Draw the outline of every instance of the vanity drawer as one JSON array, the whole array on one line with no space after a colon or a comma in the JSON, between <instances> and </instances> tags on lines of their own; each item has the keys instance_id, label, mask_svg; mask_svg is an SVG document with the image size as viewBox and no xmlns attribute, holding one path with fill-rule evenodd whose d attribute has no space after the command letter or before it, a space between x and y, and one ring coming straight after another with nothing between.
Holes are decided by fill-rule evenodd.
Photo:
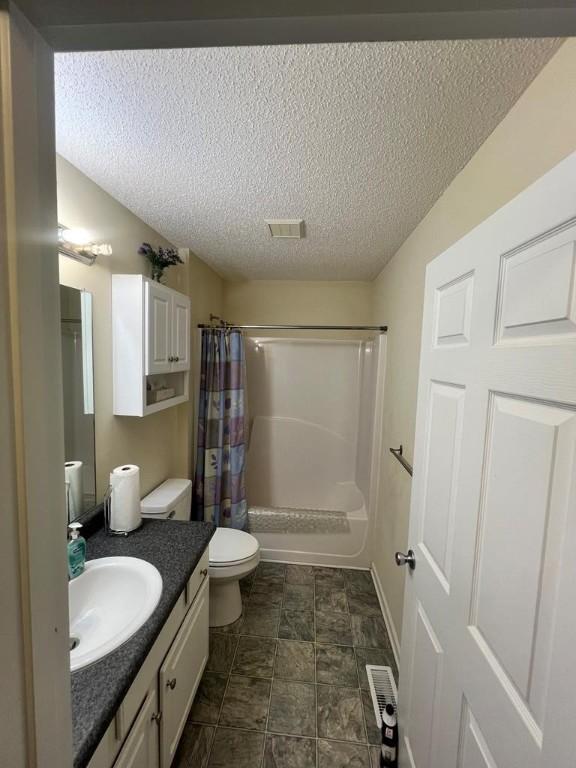
<instances>
[{"instance_id":1,"label":"vanity drawer","mask_svg":"<svg viewBox=\"0 0 576 768\"><path fill-rule=\"evenodd\" d=\"M202 556L190 578L187 584L186 591L186 605L189 606L194 600L201 586L208 577L209 557L209 551L207 547Z\"/></svg>"}]
</instances>

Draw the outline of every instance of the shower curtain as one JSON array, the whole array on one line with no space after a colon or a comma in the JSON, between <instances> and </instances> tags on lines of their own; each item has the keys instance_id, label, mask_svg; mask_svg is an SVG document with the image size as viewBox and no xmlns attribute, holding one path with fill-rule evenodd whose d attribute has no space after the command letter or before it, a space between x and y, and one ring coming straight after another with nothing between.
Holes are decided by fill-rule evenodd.
<instances>
[{"instance_id":1,"label":"shower curtain","mask_svg":"<svg viewBox=\"0 0 576 768\"><path fill-rule=\"evenodd\" d=\"M219 526L243 529L247 522L247 506L245 490L245 365L244 342L241 331L229 329L204 329L202 333L202 347L196 466L194 490L194 507L196 519L212 522Z\"/></svg>"}]
</instances>

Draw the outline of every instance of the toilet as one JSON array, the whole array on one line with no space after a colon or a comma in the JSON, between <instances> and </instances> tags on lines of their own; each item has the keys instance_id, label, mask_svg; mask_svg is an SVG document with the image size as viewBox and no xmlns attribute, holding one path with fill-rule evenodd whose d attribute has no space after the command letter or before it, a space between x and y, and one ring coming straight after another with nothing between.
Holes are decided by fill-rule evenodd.
<instances>
[{"instance_id":1,"label":"toilet","mask_svg":"<svg viewBox=\"0 0 576 768\"><path fill-rule=\"evenodd\" d=\"M260 546L256 538L249 533L229 528L217 528L209 544L210 608L210 626L217 627L233 623L239 618L242 612L242 604L239 581L254 571L259 563L260 555Z\"/></svg>"},{"instance_id":2,"label":"toilet","mask_svg":"<svg viewBox=\"0 0 576 768\"><path fill-rule=\"evenodd\" d=\"M260 561L260 546L256 538L249 533L229 528L217 528L209 544L210 610L209 624L213 627L218 627L233 623L239 618L242 612L242 604L239 581L254 571ZM190 520L192 483L190 479L168 479L141 500L142 517L152 519Z\"/></svg>"}]
</instances>

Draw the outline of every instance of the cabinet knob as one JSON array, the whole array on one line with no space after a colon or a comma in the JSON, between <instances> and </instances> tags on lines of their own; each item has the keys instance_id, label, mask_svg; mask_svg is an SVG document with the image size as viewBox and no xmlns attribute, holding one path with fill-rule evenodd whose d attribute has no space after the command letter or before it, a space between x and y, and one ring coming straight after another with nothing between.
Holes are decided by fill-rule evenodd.
<instances>
[{"instance_id":1,"label":"cabinet knob","mask_svg":"<svg viewBox=\"0 0 576 768\"><path fill-rule=\"evenodd\" d=\"M205 568L200 571L202 572L200 572L203 577L206 577L208 574L208 570L209 569Z\"/></svg>"},{"instance_id":2,"label":"cabinet knob","mask_svg":"<svg viewBox=\"0 0 576 768\"><path fill-rule=\"evenodd\" d=\"M162 712L160 711L157 713L152 714L151 719L152 722L156 722L159 725L162 719Z\"/></svg>"},{"instance_id":3,"label":"cabinet knob","mask_svg":"<svg viewBox=\"0 0 576 768\"><path fill-rule=\"evenodd\" d=\"M176 678L174 678L172 679L167 681L166 685L172 690L176 687L176 682L177 684Z\"/></svg>"},{"instance_id":4,"label":"cabinet knob","mask_svg":"<svg viewBox=\"0 0 576 768\"><path fill-rule=\"evenodd\" d=\"M168 359L169 362L173 362L175 358L173 356L169 356Z\"/></svg>"},{"instance_id":5,"label":"cabinet knob","mask_svg":"<svg viewBox=\"0 0 576 768\"><path fill-rule=\"evenodd\" d=\"M179 356L175 356L173 359L174 362L178 362L179 360Z\"/></svg>"}]
</instances>

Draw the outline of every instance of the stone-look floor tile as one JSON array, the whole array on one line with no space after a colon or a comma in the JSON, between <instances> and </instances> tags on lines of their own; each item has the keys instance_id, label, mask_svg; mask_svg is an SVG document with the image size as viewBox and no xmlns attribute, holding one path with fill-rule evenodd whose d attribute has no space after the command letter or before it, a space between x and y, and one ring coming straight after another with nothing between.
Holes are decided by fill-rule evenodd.
<instances>
[{"instance_id":1,"label":"stone-look floor tile","mask_svg":"<svg viewBox=\"0 0 576 768\"><path fill-rule=\"evenodd\" d=\"M284 734L316 737L315 686L311 684L283 680L275 678L272 683L272 691L267 730L273 732Z\"/></svg>"},{"instance_id":2,"label":"stone-look floor tile","mask_svg":"<svg viewBox=\"0 0 576 768\"><path fill-rule=\"evenodd\" d=\"M316 645L316 683L348 687L358 687L358 679L355 653L352 647L329 645Z\"/></svg>"},{"instance_id":3,"label":"stone-look floor tile","mask_svg":"<svg viewBox=\"0 0 576 768\"><path fill-rule=\"evenodd\" d=\"M375 592L374 583L370 571L364 570L344 569L344 578L347 590L353 592L364 592L370 594L376 594Z\"/></svg>"},{"instance_id":4,"label":"stone-look floor tile","mask_svg":"<svg viewBox=\"0 0 576 768\"><path fill-rule=\"evenodd\" d=\"M239 642L235 656L232 670L232 674L244 675L251 677L271 678L273 672L276 647L276 640L269 638L246 636L241 636Z\"/></svg>"},{"instance_id":5,"label":"stone-look floor tile","mask_svg":"<svg viewBox=\"0 0 576 768\"><path fill-rule=\"evenodd\" d=\"M260 768L262 760L264 745L264 734L218 727L216 731L209 762L209 768L229 768L233 766L237 768Z\"/></svg>"},{"instance_id":6,"label":"stone-look floor tile","mask_svg":"<svg viewBox=\"0 0 576 768\"><path fill-rule=\"evenodd\" d=\"M263 768L316 768L316 743L313 739L276 735L267 735L266 740Z\"/></svg>"},{"instance_id":7,"label":"stone-look floor tile","mask_svg":"<svg viewBox=\"0 0 576 768\"><path fill-rule=\"evenodd\" d=\"M225 674L229 673L238 641L238 637L234 635L220 633L211 631L209 643L209 656L206 668L207 671L216 672Z\"/></svg>"},{"instance_id":8,"label":"stone-look floor tile","mask_svg":"<svg viewBox=\"0 0 576 768\"><path fill-rule=\"evenodd\" d=\"M286 582L290 584L314 585L314 566L287 565L285 575Z\"/></svg>"},{"instance_id":9,"label":"stone-look floor tile","mask_svg":"<svg viewBox=\"0 0 576 768\"><path fill-rule=\"evenodd\" d=\"M359 648L355 648L360 686L364 690L369 690L369 685L366 670L366 665L387 666L391 666L396 683L398 682L398 674L397 667L392 650L380 649L375 648L371 649Z\"/></svg>"},{"instance_id":10,"label":"stone-look floor tile","mask_svg":"<svg viewBox=\"0 0 576 768\"><path fill-rule=\"evenodd\" d=\"M390 649L390 643L384 622L381 617L372 617L353 615L352 613L351 617L353 642L354 646L366 648L377 648Z\"/></svg>"},{"instance_id":11,"label":"stone-look floor tile","mask_svg":"<svg viewBox=\"0 0 576 768\"><path fill-rule=\"evenodd\" d=\"M344 577L342 569L325 567L315 567L314 570L315 581L317 586L320 584L325 585L329 585L338 588L344 588Z\"/></svg>"},{"instance_id":12,"label":"stone-look floor tile","mask_svg":"<svg viewBox=\"0 0 576 768\"><path fill-rule=\"evenodd\" d=\"M267 580L256 580L252 588L247 605L259 605L275 607L282 607L284 591L284 580L270 582Z\"/></svg>"},{"instance_id":13,"label":"stone-look floor tile","mask_svg":"<svg viewBox=\"0 0 576 768\"><path fill-rule=\"evenodd\" d=\"M361 693L368 743L372 745L381 745L381 732L377 724L372 700L370 692L366 691L362 691Z\"/></svg>"},{"instance_id":14,"label":"stone-look floor tile","mask_svg":"<svg viewBox=\"0 0 576 768\"><path fill-rule=\"evenodd\" d=\"M244 610L242 614L235 622L222 626L213 628L212 632L223 634L239 634L241 630L243 624L244 616ZM245 602L245 598L243 598L243 602Z\"/></svg>"},{"instance_id":15,"label":"stone-look floor tile","mask_svg":"<svg viewBox=\"0 0 576 768\"><path fill-rule=\"evenodd\" d=\"M321 584L317 584L315 592L315 609L318 611L348 613L348 606L346 592L342 589L338 589L329 585Z\"/></svg>"},{"instance_id":16,"label":"stone-look floor tile","mask_svg":"<svg viewBox=\"0 0 576 768\"><path fill-rule=\"evenodd\" d=\"M322 740L318 740L318 768L371 768L369 752L367 747L363 745L341 742Z\"/></svg>"},{"instance_id":17,"label":"stone-look floor tile","mask_svg":"<svg viewBox=\"0 0 576 768\"><path fill-rule=\"evenodd\" d=\"M315 615L316 621L316 642L322 643L346 645L352 646L353 642L350 617L349 614L329 612L323 612L317 611Z\"/></svg>"},{"instance_id":18,"label":"stone-look floor tile","mask_svg":"<svg viewBox=\"0 0 576 768\"><path fill-rule=\"evenodd\" d=\"M314 610L314 588L310 585L305 585L285 584L283 605L284 609L298 610L300 611L307 610L311 611Z\"/></svg>"},{"instance_id":19,"label":"stone-look floor tile","mask_svg":"<svg viewBox=\"0 0 576 768\"><path fill-rule=\"evenodd\" d=\"M203 676L195 697L190 717L194 722L210 724L217 724L227 682L228 676L210 672L205 672Z\"/></svg>"},{"instance_id":20,"label":"stone-look floor tile","mask_svg":"<svg viewBox=\"0 0 576 768\"><path fill-rule=\"evenodd\" d=\"M211 726L193 724L189 721L184 728L180 742L172 764L172 768L206 768L214 736L215 728Z\"/></svg>"},{"instance_id":21,"label":"stone-look floor tile","mask_svg":"<svg viewBox=\"0 0 576 768\"><path fill-rule=\"evenodd\" d=\"M280 618L280 608L268 606L261 606L248 604L245 610L244 620L241 630L241 635L251 635L269 637L276 637Z\"/></svg>"},{"instance_id":22,"label":"stone-look floor tile","mask_svg":"<svg viewBox=\"0 0 576 768\"><path fill-rule=\"evenodd\" d=\"M266 719L268 714L271 680L250 678L232 675L229 680L218 725L264 731L266 724Z\"/></svg>"},{"instance_id":23,"label":"stone-look floor tile","mask_svg":"<svg viewBox=\"0 0 576 768\"><path fill-rule=\"evenodd\" d=\"M314 641L314 613L311 611L303 611L283 610L280 622L278 637L285 639L291 639L309 641Z\"/></svg>"},{"instance_id":24,"label":"stone-look floor tile","mask_svg":"<svg viewBox=\"0 0 576 768\"><path fill-rule=\"evenodd\" d=\"M239 583L241 591L243 594L250 591L253 583L254 579L255 572L253 572L241 579L240 579Z\"/></svg>"},{"instance_id":25,"label":"stone-look floor tile","mask_svg":"<svg viewBox=\"0 0 576 768\"><path fill-rule=\"evenodd\" d=\"M260 562L255 572L257 578L266 577L280 577L285 578L286 569L286 565L282 563L264 562Z\"/></svg>"},{"instance_id":26,"label":"stone-look floor tile","mask_svg":"<svg viewBox=\"0 0 576 768\"><path fill-rule=\"evenodd\" d=\"M319 685L317 685L317 707L318 737L328 739L366 743L366 737L360 692L358 689Z\"/></svg>"},{"instance_id":27,"label":"stone-look floor tile","mask_svg":"<svg viewBox=\"0 0 576 768\"><path fill-rule=\"evenodd\" d=\"M374 617L381 617L382 613L377 596L366 592L352 593L348 592L347 599L350 613L353 614Z\"/></svg>"},{"instance_id":28,"label":"stone-look floor tile","mask_svg":"<svg viewBox=\"0 0 576 768\"><path fill-rule=\"evenodd\" d=\"M274 676L280 678L303 682L315 682L315 667L314 646L312 643L292 640L278 640L274 671Z\"/></svg>"}]
</instances>

